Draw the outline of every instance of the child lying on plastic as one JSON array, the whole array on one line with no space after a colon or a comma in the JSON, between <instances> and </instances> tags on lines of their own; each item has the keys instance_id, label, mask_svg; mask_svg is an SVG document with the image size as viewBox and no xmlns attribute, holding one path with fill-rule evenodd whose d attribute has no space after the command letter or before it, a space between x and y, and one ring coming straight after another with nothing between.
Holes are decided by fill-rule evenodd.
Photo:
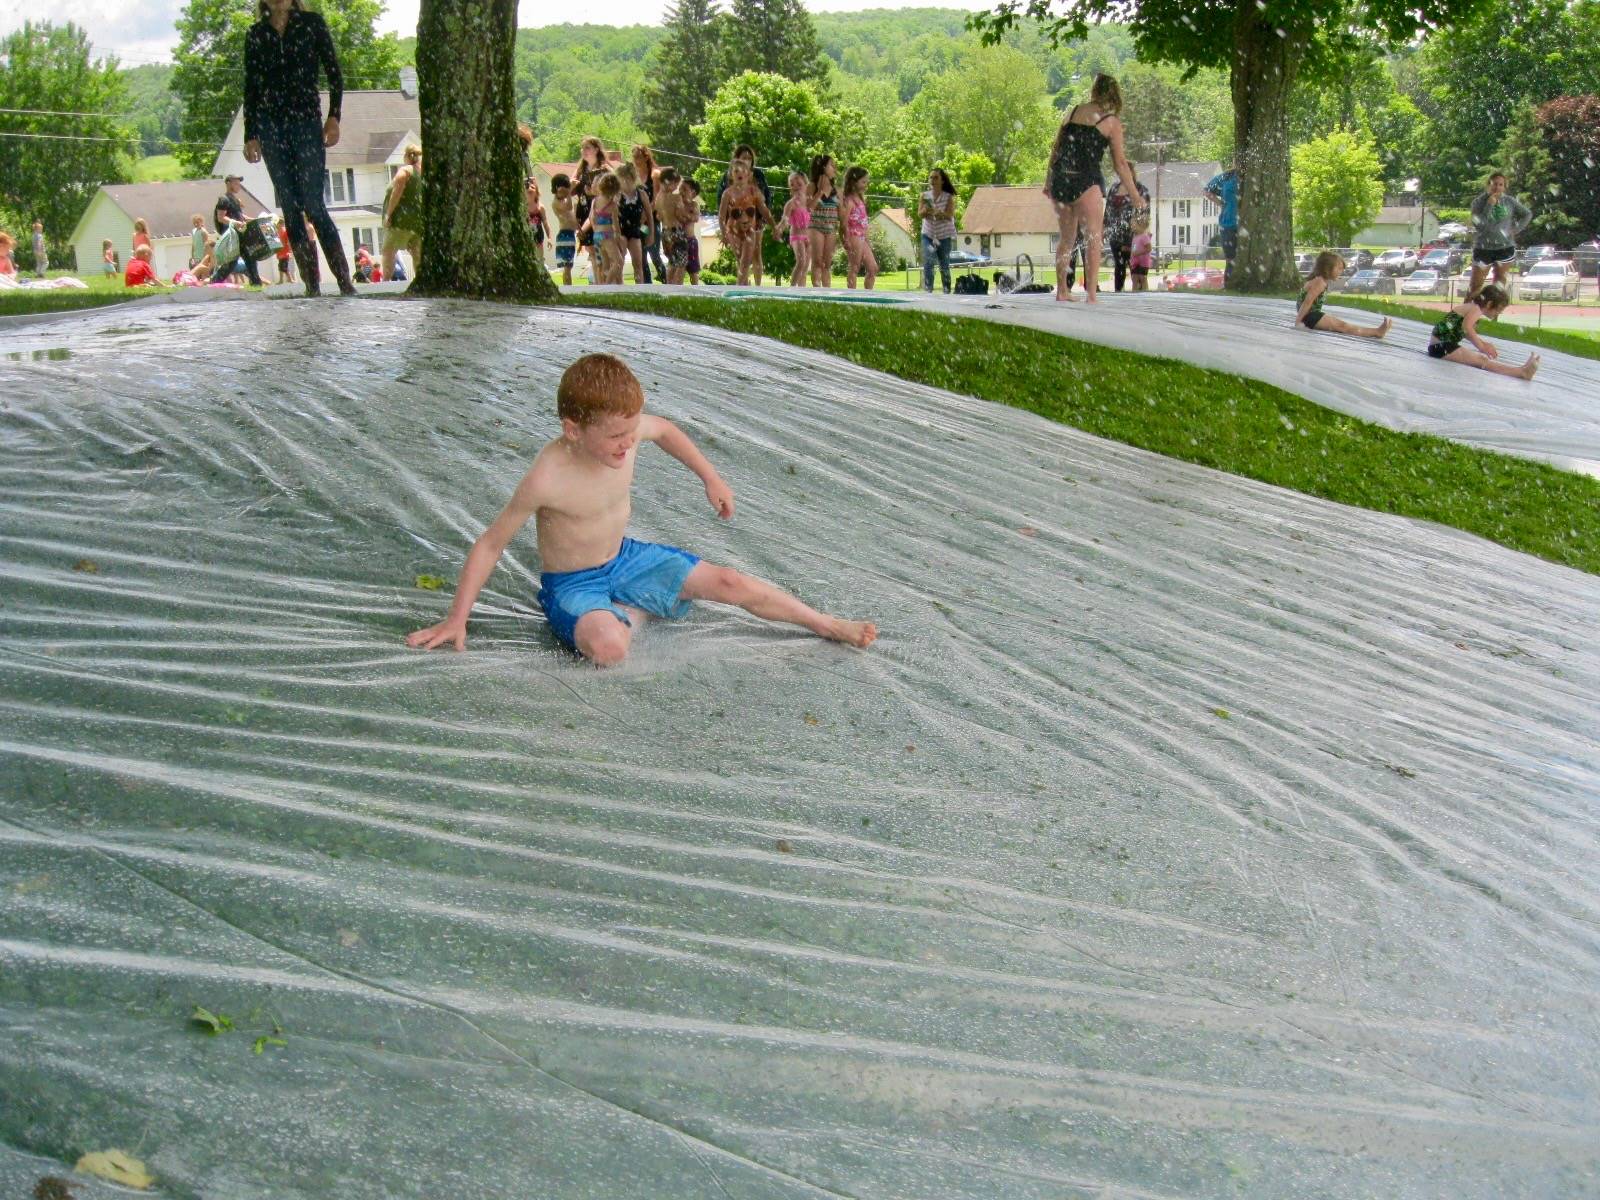
<instances>
[{"instance_id":1,"label":"child lying on plastic","mask_svg":"<svg viewBox=\"0 0 1600 1200\"><path fill-rule=\"evenodd\" d=\"M562 433L541 450L500 516L476 541L461 572L451 610L442 622L407 636L408 645L426 650L449 644L464 650L470 610L510 540L532 516L536 524L542 571L539 599L554 635L598 666L612 666L625 659L637 623L646 614L681 619L695 599L735 604L764 619L798 625L828 639L859 647L868 647L878 634L874 625L819 613L776 587L726 567L713 565L677 548L632 540L624 536L631 509L631 490L639 442L654 442L703 480L707 499L722 519L733 517L733 493L689 438L670 422L643 412L643 389L627 365L613 355L593 354L578 359L564 372L557 394Z\"/></svg>"}]
</instances>

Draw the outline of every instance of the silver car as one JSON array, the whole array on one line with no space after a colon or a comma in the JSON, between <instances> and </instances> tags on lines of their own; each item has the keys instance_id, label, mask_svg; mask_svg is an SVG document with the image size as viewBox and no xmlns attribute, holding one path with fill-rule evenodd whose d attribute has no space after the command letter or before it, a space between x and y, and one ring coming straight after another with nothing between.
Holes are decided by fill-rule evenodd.
<instances>
[{"instance_id":1,"label":"silver car","mask_svg":"<svg viewBox=\"0 0 1600 1200\"><path fill-rule=\"evenodd\" d=\"M1519 276L1517 287L1519 297L1523 299L1544 299L1575 300L1578 294L1580 277L1576 266L1571 260L1546 258L1535 263Z\"/></svg>"}]
</instances>

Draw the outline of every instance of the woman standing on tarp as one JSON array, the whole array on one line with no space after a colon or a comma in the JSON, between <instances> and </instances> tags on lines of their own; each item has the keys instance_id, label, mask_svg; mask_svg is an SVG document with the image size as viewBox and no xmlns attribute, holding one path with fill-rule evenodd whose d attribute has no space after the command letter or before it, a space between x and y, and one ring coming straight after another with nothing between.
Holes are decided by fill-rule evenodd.
<instances>
[{"instance_id":1,"label":"woman standing on tarp","mask_svg":"<svg viewBox=\"0 0 1600 1200\"><path fill-rule=\"evenodd\" d=\"M342 96L342 77L329 31L322 15L301 9L300 0L259 0L259 19L247 33L245 44L244 125L246 159L254 164L264 159L309 296L318 296L320 277L315 244L304 233L307 221L314 225L342 294L354 295L348 263L338 231L324 203L325 149L338 143ZM322 117L317 81L319 65L327 77L330 107L325 121Z\"/></svg>"}]
</instances>

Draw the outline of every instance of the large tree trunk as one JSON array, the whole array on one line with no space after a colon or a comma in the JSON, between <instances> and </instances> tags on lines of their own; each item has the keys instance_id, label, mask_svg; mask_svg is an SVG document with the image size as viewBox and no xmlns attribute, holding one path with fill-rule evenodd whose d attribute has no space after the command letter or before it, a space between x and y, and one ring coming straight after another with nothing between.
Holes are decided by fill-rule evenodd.
<instances>
[{"instance_id":1,"label":"large tree trunk","mask_svg":"<svg viewBox=\"0 0 1600 1200\"><path fill-rule=\"evenodd\" d=\"M1300 283L1294 268L1289 160L1288 98L1301 51L1292 38L1283 38L1271 24L1260 20L1261 12L1254 0L1241 0L1236 17L1231 83L1235 120L1235 140L1240 177L1238 250L1232 286L1247 291L1282 291L1295 289Z\"/></svg>"},{"instance_id":2,"label":"large tree trunk","mask_svg":"<svg viewBox=\"0 0 1600 1200\"><path fill-rule=\"evenodd\" d=\"M423 242L420 265L410 291L413 295L549 302L559 296L536 251L526 217L523 156L518 138L513 93L514 40L517 0L422 0L417 31L417 67L424 153Z\"/></svg>"}]
</instances>

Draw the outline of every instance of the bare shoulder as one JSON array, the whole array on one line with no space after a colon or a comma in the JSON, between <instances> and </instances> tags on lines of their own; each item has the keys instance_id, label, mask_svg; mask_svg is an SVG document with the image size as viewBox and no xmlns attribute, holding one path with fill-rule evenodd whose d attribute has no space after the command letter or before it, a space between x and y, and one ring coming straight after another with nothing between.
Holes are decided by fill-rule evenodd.
<instances>
[{"instance_id":1,"label":"bare shoulder","mask_svg":"<svg viewBox=\"0 0 1600 1200\"><path fill-rule=\"evenodd\" d=\"M670 421L652 414L645 413L641 415L638 436L640 441L657 441L662 436L676 428Z\"/></svg>"}]
</instances>

